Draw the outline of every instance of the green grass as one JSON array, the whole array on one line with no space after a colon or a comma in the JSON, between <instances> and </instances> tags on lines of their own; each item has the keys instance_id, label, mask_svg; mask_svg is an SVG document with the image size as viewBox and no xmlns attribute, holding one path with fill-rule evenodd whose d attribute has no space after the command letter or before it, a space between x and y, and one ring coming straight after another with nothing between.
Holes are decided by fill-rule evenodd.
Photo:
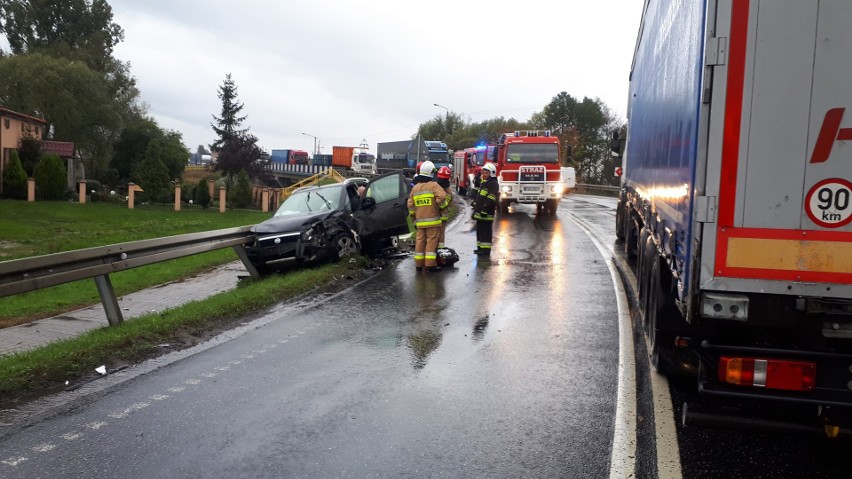
<instances>
[{"instance_id":1,"label":"green grass","mask_svg":"<svg viewBox=\"0 0 852 479\"><path fill-rule=\"evenodd\" d=\"M310 269L292 271L285 275L275 275L256 281L248 280L237 288L198 302L194 302L156 314L149 314L123 323L119 326L96 329L76 338L54 343L32 351L0 357L0 396L16 395L22 392L55 389L70 381L84 377L103 364L117 364L133 362L160 354L160 344L179 340L180 336L187 334L196 336L203 332L223 327L246 315L307 292L319 285L327 284L333 279L364 267L366 260L361 258L355 263L343 262Z\"/></svg>"},{"instance_id":2,"label":"green grass","mask_svg":"<svg viewBox=\"0 0 852 479\"><path fill-rule=\"evenodd\" d=\"M269 213L246 211L225 212L196 210L176 212L165 209L139 209L131 210L117 204L103 203L80 204L61 202L44 202L0 201L0 261L138 240L220 229L259 223L269 217ZM0 299L0 327L6 327L57 314L83 306L100 302L93 279L87 279ZM187 277L237 259L232 249L224 249L151 265L110 275L116 294L120 296L152 286Z\"/></svg>"}]
</instances>

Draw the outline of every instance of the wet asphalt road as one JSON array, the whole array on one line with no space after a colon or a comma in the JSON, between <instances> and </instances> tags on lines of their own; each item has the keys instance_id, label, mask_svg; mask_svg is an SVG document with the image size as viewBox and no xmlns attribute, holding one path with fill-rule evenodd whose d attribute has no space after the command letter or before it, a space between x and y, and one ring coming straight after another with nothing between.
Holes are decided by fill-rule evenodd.
<instances>
[{"instance_id":1,"label":"wet asphalt road","mask_svg":"<svg viewBox=\"0 0 852 479\"><path fill-rule=\"evenodd\" d=\"M156 477L607 477L612 447L618 360L617 312L609 269L587 235L570 218L571 203L564 200L556 219L537 218L526 205L499 219L491 261L478 260L472 253L476 237L465 220L454 225L446 241L463 257L453 270L435 274L415 273L410 259L391 266L371 280L318 304L283 306L260 320L246 333L127 382L77 409L37 423L0 441L0 478Z\"/></svg>"}]
</instances>

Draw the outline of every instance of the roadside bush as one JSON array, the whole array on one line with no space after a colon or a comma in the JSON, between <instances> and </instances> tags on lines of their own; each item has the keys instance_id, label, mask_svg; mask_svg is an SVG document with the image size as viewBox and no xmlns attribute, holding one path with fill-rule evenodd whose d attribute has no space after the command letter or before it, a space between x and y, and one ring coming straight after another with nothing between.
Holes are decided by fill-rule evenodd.
<instances>
[{"instance_id":1,"label":"roadside bush","mask_svg":"<svg viewBox=\"0 0 852 479\"><path fill-rule=\"evenodd\" d=\"M66 186L67 175L61 159L56 155L44 155L34 170L34 176L36 183L38 196L42 199L51 200L61 200L66 198L69 193Z\"/></svg>"},{"instance_id":2,"label":"roadside bush","mask_svg":"<svg viewBox=\"0 0 852 479\"><path fill-rule=\"evenodd\" d=\"M199 205L205 209L209 207L211 200L208 189L207 180L202 178L196 185L194 189L194 199L195 203Z\"/></svg>"},{"instance_id":3,"label":"roadside bush","mask_svg":"<svg viewBox=\"0 0 852 479\"><path fill-rule=\"evenodd\" d=\"M86 181L86 193L90 201L95 202L99 201L103 199L103 186L98 180L88 179ZM94 193L91 192L94 191Z\"/></svg>"},{"instance_id":4,"label":"roadside bush","mask_svg":"<svg viewBox=\"0 0 852 479\"><path fill-rule=\"evenodd\" d=\"M4 171L2 180L3 184L3 193L6 198L15 199L27 199L27 175L22 165L17 151L12 150L10 156L9 161Z\"/></svg>"},{"instance_id":5,"label":"roadside bush","mask_svg":"<svg viewBox=\"0 0 852 479\"><path fill-rule=\"evenodd\" d=\"M190 182L183 181L185 182L181 182L181 202L186 203L190 200L194 200L193 196L194 194L194 190L195 186Z\"/></svg>"},{"instance_id":6,"label":"roadside bush","mask_svg":"<svg viewBox=\"0 0 852 479\"><path fill-rule=\"evenodd\" d=\"M251 183L249 176L245 170L242 170L237 176L234 187L229 196L232 208L238 208L242 209L247 208L252 205Z\"/></svg>"}]
</instances>

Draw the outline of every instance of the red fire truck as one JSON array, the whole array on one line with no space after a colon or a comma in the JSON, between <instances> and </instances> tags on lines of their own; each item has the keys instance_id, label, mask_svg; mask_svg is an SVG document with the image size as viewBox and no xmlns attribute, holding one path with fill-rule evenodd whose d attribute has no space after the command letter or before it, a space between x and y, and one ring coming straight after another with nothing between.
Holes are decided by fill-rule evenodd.
<instances>
[{"instance_id":1,"label":"red fire truck","mask_svg":"<svg viewBox=\"0 0 852 479\"><path fill-rule=\"evenodd\" d=\"M473 197L476 193L476 189L474 185L474 180L479 174L483 166L493 158L494 145L480 145L473 148L467 148L454 154L454 175L459 193Z\"/></svg>"},{"instance_id":2,"label":"red fire truck","mask_svg":"<svg viewBox=\"0 0 852 479\"><path fill-rule=\"evenodd\" d=\"M559 140L548 131L516 131L503 134L495 148L492 158L496 160L497 173L500 187L499 205L501 213L507 213L510 203L537 204L537 212L545 211L550 215L555 215L557 206L563 192L560 164L560 154L561 150Z\"/></svg>"}]
</instances>

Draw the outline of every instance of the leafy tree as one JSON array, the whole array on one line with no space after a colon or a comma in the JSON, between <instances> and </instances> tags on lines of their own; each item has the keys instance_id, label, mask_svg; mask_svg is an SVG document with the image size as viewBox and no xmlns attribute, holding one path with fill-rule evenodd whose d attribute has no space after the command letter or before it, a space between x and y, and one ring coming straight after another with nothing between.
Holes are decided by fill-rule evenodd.
<instances>
[{"instance_id":1,"label":"leafy tree","mask_svg":"<svg viewBox=\"0 0 852 479\"><path fill-rule=\"evenodd\" d=\"M24 137L20 141L18 152L20 160L25 171L28 176L32 176L36 165L40 162L42 156L41 141L33 138Z\"/></svg>"},{"instance_id":2,"label":"leafy tree","mask_svg":"<svg viewBox=\"0 0 852 479\"><path fill-rule=\"evenodd\" d=\"M40 51L49 53L55 56L83 61L88 66L97 71L106 72L115 46L124 39L124 33L120 26L114 23L111 6L104 0L20 0L0 0L0 32L6 36L12 53L18 55Z\"/></svg>"},{"instance_id":3,"label":"leafy tree","mask_svg":"<svg viewBox=\"0 0 852 479\"><path fill-rule=\"evenodd\" d=\"M16 150L12 150L9 157L9 160L3 173L3 193L6 198L15 199L26 199L27 195L27 174L22 165L18 154Z\"/></svg>"},{"instance_id":4,"label":"leafy tree","mask_svg":"<svg viewBox=\"0 0 852 479\"><path fill-rule=\"evenodd\" d=\"M210 153L210 151L203 145L198 145L196 151L197 154L200 155L209 155Z\"/></svg>"},{"instance_id":5,"label":"leafy tree","mask_svg":"<svg viewBox=\"0 0 852 479\"><path fill-rule=\"evenodd\" d=\"M140 185L144 191L142 195L143 198L153 202L164 202L168 200L171 184L171 179L167 168L162 161L162 140L158 139L154 139L149 144L143 161L137 165L133 175L135 182Z\"/></svg>"},{"instance_id":6,"label":"leafy tree","mask_svg":"<svg viewBox=\"0 0 852 479\"><path fill-rule=\"evenodd\" d=\"M37 166L35 167L34 176L39 197L48 200L55 200L64 199L67 193L66 180L66 172L61 159L56 155L50 154L44 156Z\"/></svg>"},{"instance_id":7,"label":"leafy tree","mask_svg":"<svg viewBox=\"0 0 852 479\"><path fill-rule=\"evenodd\" d=\"M0 58L0 103L17 111L43 117L49 122L48 138L74 142L90 176L112 176L108 171L112 145L116 140L123 124L130 119L144 114L144 107L138 102L139 92L129 71L129 65L112 57L114 47L123 39L123 30L113 20L112 9L106 0L0 0L0 31L6 38L13 55Z\"/></svg>"},{"instance_id":8,"label":"leafy tree","mask_svg":"<svg viewBox=\"0 0 852 479\"><path fill-rule=\"evenodd\" d=\"M200 205L201 207L205 209L209 206L211 202L211 198L209 192L207 179L201 179L195 186L193 195L196 204Z\"/></svg>"},{"instance_id":9,"label":"leafy tree","mask_svg":"<svg viewBox=\"0 0 852 479\"><path fill-rule=\"evenodd\" d=\"M225 148L228 142L235 138L243 136L248 133L248 129L240 129L240 127L247 116L239 116L239 114L245 106L237 100L237 87L230 74L226 74L226 78L218 90L218 96L222 103L221 117L213 116L216 124L210 124L218 138L211 146L212 151L220 151Z\"/></svg>"},{"instance_id":10,"label":"leafy tree","mask_svg":"<svg viewBox=\"0 0 852 479\"><path fill-rule=\"evenodd\" d=\"M219 152L218 158L216 162L216 168L224 173L228 178L228 185L230 185L233 177L241 171L246 171L251 177L255 178L262 177L265 171L268 169L270 161L264 150L257 145L258 138L250 134L242 134L230 139Z\"/></svg>"},{"instance_id":11,"label":"leafy tree","mask_svg":"<svg viewBox=\"0 0 852 479\"><path fill-rule=\"evenodd\" d=\"M162 139L161 159L168 171L171 178L180 178L183 174L190 154L183 142L182 133L171 130L165 130Z\"/></svg>"},{"instance_id":12,"label":"leafy tree","mask_svg":"<svg viewBox=\"0 0 852 479\"><path fill-rule=\"evenodd\" d=\"M234 208L246 208L252 205L252 191L250 178L246 171L242 170L236 176L236 181L234 186L230 192L230 200Z\"/></svg>"},{"instance_id":13,"label":"leafy tree","mask_svg":"<svg viewBox=\"0 0 852 479\"><path fill-rule=\"evenodd\" d=\"M126 126L121 132L118 140L113 147L113 156L110 165L116 169L121 178L129 178L134 166L143 160L149 144L151 140L162 136L162 132L154 120L150 118L143 118Z\"/></svg>"}]
</instances>

